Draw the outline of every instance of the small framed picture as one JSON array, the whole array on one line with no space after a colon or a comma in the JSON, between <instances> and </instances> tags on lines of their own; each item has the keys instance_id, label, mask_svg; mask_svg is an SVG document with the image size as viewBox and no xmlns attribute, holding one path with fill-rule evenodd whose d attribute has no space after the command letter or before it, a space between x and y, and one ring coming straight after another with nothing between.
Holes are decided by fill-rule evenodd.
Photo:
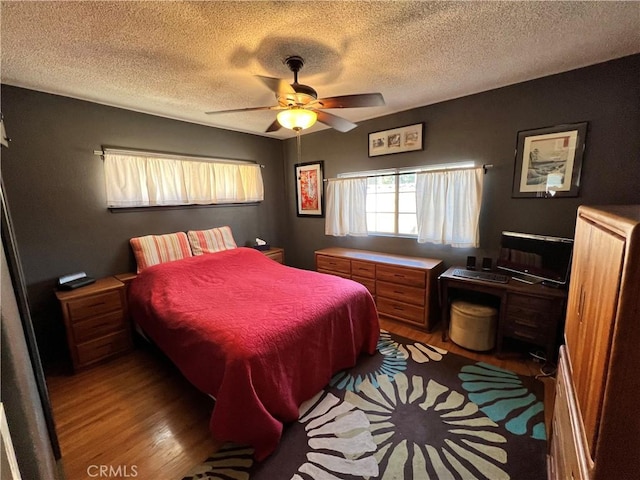
<instances>
[{"instance_id":1,"label":"small framed picture","mask_svg":"<svg viewBox=\"0 0 640 480\"><path fill-rule=\"evenodd\" d=\"M512 197L536 197L543 198L574 197L578 195L587 128L587 122L572 124L562 125L518 132L516 150Z\"/></svg>"},{"instance_id":2,"label":"small framed picture","mask_svg":"<svg viewBox=\"0 0 640 480\"><path fill-rule=\"evenodd\" d=\"M324 217L324 198L323 161L301 163L294 166L295 172L297 212L297 216L302 217L306 216L317 217Z\"/></svg>"},{"instance_id":3,"label":"small framed picture","mask_svg":"<svg viewBox=\"0 0 640 480\"><path fill-rule=\"evenodd\" d=\"M423 150L423 139L424 123L417 123L419 124L410 125L389 130L374 132L369 134L369 157L419 150Z\"/></svg>"}]
</instances>

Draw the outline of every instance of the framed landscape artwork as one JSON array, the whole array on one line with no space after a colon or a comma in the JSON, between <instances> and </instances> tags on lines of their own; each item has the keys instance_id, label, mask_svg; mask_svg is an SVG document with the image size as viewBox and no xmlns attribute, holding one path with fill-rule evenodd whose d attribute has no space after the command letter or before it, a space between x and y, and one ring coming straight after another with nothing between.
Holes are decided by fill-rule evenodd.
<instances>
[{"instance_id":1,"label":"framed landscape artwork","mask_svg":"<svg viewBox=\"0 0 640 480\"><path fill-rule=\"evenodd\" d=\"M587 122L572 124L562 125L518 132L517 139L515 165L512 193L512 197L538 197L543 198L574 197L578 195L587 127Z\"/></svg>"},{"instance_id":2,"label":"framed landscape artwork","mask_svg":"<svg viewBox=\"0 0 640 480\"><path fill-rule=\"evenodd\" d=\"M296 198L297 206L297 216L324 217L324 200L323 161L301 163L295 165Z\"/></svg>"},{"instance_id":3,"label":"framed landscape artwork","mask_svg":"<svg viewBox=\"0 0 640 480\"><path fill-rule=\"evenodd\" d=\"M369 134L369 157L412 151L423 149L423 140L424 122L416 124L383 131L375 132Z\"/></svg>"}]
</instances>

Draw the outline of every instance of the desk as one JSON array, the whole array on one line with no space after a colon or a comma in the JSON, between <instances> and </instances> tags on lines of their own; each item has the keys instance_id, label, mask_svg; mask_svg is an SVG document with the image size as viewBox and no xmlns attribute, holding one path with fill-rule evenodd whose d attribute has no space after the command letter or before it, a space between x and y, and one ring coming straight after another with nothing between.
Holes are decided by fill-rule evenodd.
<instances>
[{"instance_id":1,"label":"desk","mask_svg":"<svg viewBox=\"0 0 640 480\"><path fill-rule=\"evenodd\" d=\"M495 303L499 310L496 346L497 356L502 353L504 337L513 338L545 348L547 360L555 361L558 353L558 344L564 321L567 294L565 290L544 286L539 284L533 285L523 283L512 279L507 284L457 277L452 274L455 269L465 267L451 267L439 277L440 296L443 327L443 341L447 340L450 317L450 305L452 298L460 297L469 292L476 292L494 297Z\"/></svg>"}]
</instances>

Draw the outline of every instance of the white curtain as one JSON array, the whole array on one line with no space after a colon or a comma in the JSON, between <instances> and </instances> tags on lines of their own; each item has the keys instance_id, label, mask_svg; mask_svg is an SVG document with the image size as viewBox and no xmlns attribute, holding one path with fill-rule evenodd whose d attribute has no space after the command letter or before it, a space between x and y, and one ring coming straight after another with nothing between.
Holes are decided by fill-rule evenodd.
<instances>
[{"instance_id":1,"label":"white curtain","mask_svg":"<svg viewBox=\"0 0 640 480\"><path fill-rule=\"evenodd\" d=\"M366 204L367 182L367 178L346 178L344 179L329 179L327 187L325 229L325 234L335 236L367 236L366 211Z\"/></svg>"},{"instance_id":2,"label":"white curtain","mask_svg":"<svg viewBox=\"0 0 640 480\"><path fill-rule=\"evenodd\" d=\"M264 200L263 183L259 164L227 163L127 155L105 153L104 158L107 201L109 208L202 204L243 203L255 202Z\"/></svg>"},{"instance_id":3,"label":"white curtain","mask_svg":"<svg viewBox=\"0 0 640 480\"><path fill-rule=\"evenodd\" d=\"M419 173L416 179L417 222L418 226L418 243L448 244L454 247L462 248L479 247L479 216L481 207L483 183L483 168Z\"/></svg>"}]
</instances>

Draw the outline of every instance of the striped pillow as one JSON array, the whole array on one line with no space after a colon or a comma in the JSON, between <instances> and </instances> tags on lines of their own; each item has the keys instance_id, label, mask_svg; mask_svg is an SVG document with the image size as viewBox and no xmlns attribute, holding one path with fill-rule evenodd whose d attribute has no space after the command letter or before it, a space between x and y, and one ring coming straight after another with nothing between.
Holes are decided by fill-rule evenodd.
<instances>
[{"instance_id":1,"label":"striped pillow","mask_svg":"<svg viewBox=\"0 0 640 480\"><path fill-rule=\"evenodd\" d=\"M175 233L160 235L150 235L141 237L131 238L130 241L137 263L137 274L150 266L166 262L183 259L192 256L187 237L184 232L177 232Z\"/></svg>"},{"instance_id":2,"label":"striped pillow","mask_svg":"<svg viewBox=\"0 0 640 480\"><path fill-rule=\"evenodd\" d=\"M230 226L222 226L224 227L214 228L208 230L192 231L187 232L193 255L199 255L237 248Z\"/></svg>"}]
</instances>

